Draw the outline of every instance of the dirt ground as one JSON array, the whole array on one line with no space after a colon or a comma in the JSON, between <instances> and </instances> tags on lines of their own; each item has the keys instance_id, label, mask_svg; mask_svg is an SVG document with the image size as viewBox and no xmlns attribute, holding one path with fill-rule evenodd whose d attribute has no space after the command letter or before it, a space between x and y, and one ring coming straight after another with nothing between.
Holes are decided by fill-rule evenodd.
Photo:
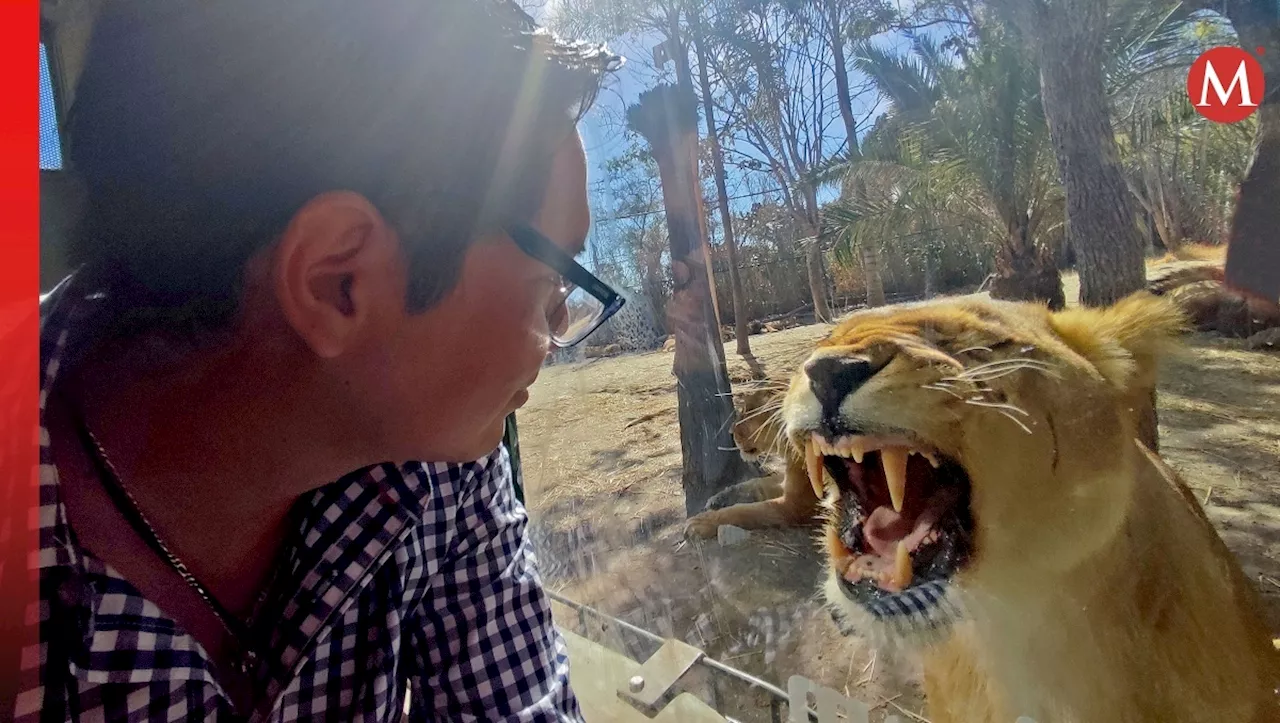
<instances>
[{"instance_id":1,"label":"dirt ground","mask_svg":"<svg viewBox=\"0 0 1280 723\"><path fill-rule=\"evenodd\" d=\"M910 661L888 661L855 635L843 636L816 599L823 566L807 531L756 532L737 546L682 541L683 505L672 355L661 351L545 368L526 406L518 415L531 527L543 575L550 588L659 635L677 637L705 650L708 655L786 688L788 676L799 673L874 706L879 710L913 720L923 707ZM1168 361L1162 376L1159 406L1162 454L1199 492L1213 521L1265 597L1273 629L1280 632L1280 355L1242 350L1239 342L1190 335L1185 355ZM692 676L689 688L740 721L770 721L769 698L733 682L710 683L707 676ZM753 351L771 372L786 371L831 327L815 325L751 337ZM643 660L655 650L653 645L557 606L557 622ZM746 375L746 365L730 353L731 375Z\"/></svg>"}]
</instances>

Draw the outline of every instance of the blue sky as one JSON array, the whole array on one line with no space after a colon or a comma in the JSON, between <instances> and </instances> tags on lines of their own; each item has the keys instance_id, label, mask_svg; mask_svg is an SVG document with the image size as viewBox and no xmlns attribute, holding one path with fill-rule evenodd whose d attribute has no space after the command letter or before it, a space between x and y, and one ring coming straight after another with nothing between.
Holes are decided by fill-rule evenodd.
<instances>
[{"instance_id":1,"label":"blue sky","mask_svg":"<svg viewBox=\"0 0 1280 723\"><path fill-rule=\"evenodd\" d=\"M592 167L591 181L594 187L604 178L604 163L626 151L627 143L621 129L612 124L605 122L605 118L620 117L625 108L637 101L640 93L654 86L659 80L648 57L644 49L656 45L659 39L655 38L631 38L613 49L629 57L629 62L616 74L600 97L595 107L581 123L580 128ZM835 122L827 134L834 146L844 142L843 124ZM734 170L730 168L729 192L732 197L742 193L741 178L735 178ZM866 98L855 99L855 115L860 118L867 113ZM607 203L607 198L597 198L596 202ZM603 213L605 208L596 208L597 214ZM672 66L668 65L665 70L672 73Z\"/></svg>"},{"instance_id":2,"label":"blue sky","mask_svg":"<svg viewBox=\"0 0 1280 723\"><path fill-rule=\"evenodd\" d=\"M592 166L592 183L598 188L604 177L604 162L625 152L627 144L621 129L602 120L606 118L619 118L626 107L636 102L640 93L652 87L661 80L671 81L672 67L669 63L664 69L666 76L659 76L651 60L652 48L663 39L655 33L630 35L610 44L613 50L627 57L629 61L614 77L601 95L592 111L579 125ZM869 128L871 120L883 110L878 97L872 91L853 97L854 113L860 124L860 129ZM559 0L544 0L528 8L539 22L554 27L554 17ZM896 32L882 34L871 40L901 51L906 51L910 43L905 35ZM844 142L844 126L838 121L832 124L826 135L833 147ZM851 69L850 83L856 89L866 80L857 71ZM730 196L738 195L742 190L733 188L741 180L730 177ZM900 12L909 12L910 0L897 0ZM941 34L941 30L929 29L924 34ZM606 198L596 198L597 203L607 202ZM597 208L597 215L605 209ZM729 175L735 175L732 168Z\"/></svg>"},{"instance_id":3,"label":"blue sky","mask_svg":"<svg viewBox=\"0 0 1280 723\"><path fill-rule=\"evenodd\" d=\"M48 62L45 46L42 42L39 47L40 57L39 65L40 69L39 105L40 119L40 170L59 169L62 165L62 158L57 129L53 95Z\"/></svg>"},{"instance_id":4,"label":"blue sky","mask_svg":"<svg viewBox=\"0 0 1280 723\"><path fill-rule=\"evenodd\" d=\"M651 37L631 36L610 44L614 51L628 57L629 61L608 84L593 109L581 122L580 129L590 162L590 182L592 190L593 224L591 239L605 242L603 229L609 222L615 203L608 191L605 163L626 151L628 144L616 119L620 118L626 107L636 102L640 93L652 87L660 80L670 81L670 77L660 77L651 62L651 48L661 40L655 34ZM728 191L736 210L745 210L760 197L742 197L747 194L775 186L771 179L761 173L743 174L730 165L727 180ZM859 121L861 130L870 127L870 121L883 110L880 100L872 90L853 98L855 116ZM844 125L836 118L824 136L832 149L844 142ZM885 34L873 40L904 51L908 46L907 38L899 34ZM834 199L839 191L836 187L822 189L819 200L824 203ZM850 83L856 89L865 81L857 71L851 71ZM719 233L717 228L710 228L712 244L719 242ZM668 76L672 73L672 67L669 63L665 69ZM712 215L712 225L718 224L718 216ZM545 16L545 7L542 12L534 12L535 16ZM745 144L739 144L739 149L746 149Z\"/></svg>"}]
</instances>

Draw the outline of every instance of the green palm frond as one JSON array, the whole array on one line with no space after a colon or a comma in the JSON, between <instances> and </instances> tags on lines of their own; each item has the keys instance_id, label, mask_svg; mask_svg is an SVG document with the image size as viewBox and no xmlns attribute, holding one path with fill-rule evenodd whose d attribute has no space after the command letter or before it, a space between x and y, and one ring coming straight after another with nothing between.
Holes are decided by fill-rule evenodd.
<instances>
[{"instance_id":1,"label":"green palm frond","mask_svg":"<svg viewBox=\"0 0 1280 723\"><path fill-rule=\"evenodd\" d=\"M900 55L869 42L864 41L854 45L850 56L855 68L873 80L880 95L891 103L891 112L910 118L919 118L928 114L941 96L935 80L922 56Z\"/></svg>"},{"instance_id":2,"label":"green palm frond","mask_svg":"<svg viewBox=\"0 0 1280 723\"><path fill-rule=\"evenodd\" d=\"M897 54L864 42L855 49L854 62L874 83L891 108L864 138L862 159L839 166L845 173L842 197L823 210L823 233L834 241L838 253L850 257L860 245L920 237L928 229L953 229L946 234L929 236L931 242L963 237L980 247L1006 237L1012 220L1022 218L1034 235L1038 228L1051 229L1061 214L1061 193L1039 93L1038 71L1024 46L998 26L991 26L955 55L927 37L913 38L910 52Z\"/></svg>"},{"instance_id":3,"label":"green palm frond","mask_svg":"<svg viewBox=\"0 0 1280 723\"><path fill-rule=\"evenodd\" d=\"M1197 7L1192 3L1142 0L1123 0L1114 6L1104 44L1104 71L1112 94L1123 93L1149 73L1171 68L1185 69L1200 51L1197 43L1188 41L1193 36L1191 22L1196 17Z\"/></svg>"}]
</instances>

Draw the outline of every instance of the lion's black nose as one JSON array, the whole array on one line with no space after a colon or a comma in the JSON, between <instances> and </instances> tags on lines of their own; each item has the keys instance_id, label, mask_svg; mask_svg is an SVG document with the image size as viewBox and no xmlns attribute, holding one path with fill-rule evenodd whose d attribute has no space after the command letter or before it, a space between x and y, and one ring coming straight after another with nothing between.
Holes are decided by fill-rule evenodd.
<instances>
[{"instance_id":1,"label":"lion's black nose","mask_svg":"<svg viewBox=\"0 0 1280 723\"><path fill-rule=\"evenodd\" d=\"M838 417L838 408L845 397L866 382L874 373L870 362L864 359L843 357L822 357L808 361L803 367L810 381L810 387L821 406L825 417Z\"/></svg>"}]
</instances>

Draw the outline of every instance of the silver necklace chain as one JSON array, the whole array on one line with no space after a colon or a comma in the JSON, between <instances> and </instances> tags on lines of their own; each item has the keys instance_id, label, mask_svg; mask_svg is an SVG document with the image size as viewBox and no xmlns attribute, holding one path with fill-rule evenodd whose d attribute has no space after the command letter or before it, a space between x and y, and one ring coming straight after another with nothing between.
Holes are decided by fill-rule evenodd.
<instances>
[{"instance_id":1,"label":"silver necklace chain","mask_svg":"<svg viewBox=\"0 0 1280 723\"><path fill-rule=\"evenodd\" d=\"M195 576L178 556L171 551L142 511L133 495L129 492L101 444L82 419L79 426L90 452L109 493L130 524L143 539L182 579L205 603L214 614L235 643L236 651L233 656L233 666L242 674L251 674L257 669L258 654L250 644L250 631L254 618L265 601L272 584L264 586L247 620L243 621L227 610Z\"/></svg>"}]
</instances>

